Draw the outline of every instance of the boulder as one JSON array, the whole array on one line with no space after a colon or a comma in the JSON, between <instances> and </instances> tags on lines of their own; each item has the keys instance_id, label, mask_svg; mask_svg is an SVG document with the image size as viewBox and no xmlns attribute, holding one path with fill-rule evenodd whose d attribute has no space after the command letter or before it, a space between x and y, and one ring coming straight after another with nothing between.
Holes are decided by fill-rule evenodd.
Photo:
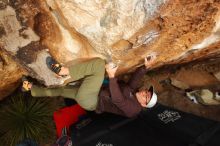
<instances>
[{"instance_id":1,"label":"boulder","mask_svg":"<svg viewBox=\"0 0 220 146\"><path fill-rule=\"evenodd\" d=\"M5 52L0 49L0 77L1 81L0 88L0 100L5 99L3 98L9 95L14 91L17 89L21 82L21 80L20 80L23 74L27 74L27 72L17 63Z\"/></svg>"},{"instance_id":2,"label":"boulder","mask_svg":"<svg viewBox=\"0 0 220 146\"><path fill-rule=\"evenodd\" d=\"M218 84L219 82L213 75L208 72L200 70L190 69L182 68L182 69L177 71L173 76L172 79L172 83L173 85L178 87L182 89L187 89L200 87L209 86L214 84Z\"/></svg>"},{"instance_id":3,"label":"boulder","mask_svg":"<svg viewBox=\"0 0 220 146\"><path fill-rule=\"evenodd\" d=\"M175 0L159 0L155 1L147 0L136 0L98 1L92 0L88 1L76 0L69 1L65 0L11 0L7 1L3 0L0 3L0 47L19 65L21 70L25 69L30 76L36 79L46 86L59 86L64 84L64 79L57 78L45 65L45 60L47 56L51 56L64 65L68 65L69 62L75 62L96 57L100 57L104 59L111 59L119 64L118 75L133 70L138 66L143 65L144 57L150 54L156 54L156 58L152 65L149 69L159 68L165 65L174 64L180 64L203 58L211 58L217 56L220 52L220 29L220 5L218 1L214 0L201 1L189 0L185 1ZM1 82L8 82L1 76L0 75ZM6 89L6 86L1 87ZM15 66L15 73L17 69ZM7 71L3 71L7 74Z\"/></svg>"}]
</instances>

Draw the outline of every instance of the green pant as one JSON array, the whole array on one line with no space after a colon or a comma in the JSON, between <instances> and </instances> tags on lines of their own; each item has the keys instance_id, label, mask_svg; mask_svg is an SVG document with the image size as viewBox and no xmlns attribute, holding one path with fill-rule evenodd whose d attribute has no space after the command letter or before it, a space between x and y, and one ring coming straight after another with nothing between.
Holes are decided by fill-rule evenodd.
<instances>
[{"instance_id":1,"label":"green pant","mask_svg":"<svg viewBox=\"0 0 220 146\"><path fill-rule=\"evenodd\" d=\"M70 98L76 100L79 105L85 109L88 110L92 111L96 109L98 98L99 91L101 87L104 78L105 68L105 64L104 60L97 58L92 60L74 65L70 67L69 68L71 78L75 81L83 78L82 84L78 87L71 86L67 86L58 88L44 88L36 86L32 86L31 92L32 96L36 97L40 97L51 96L49 97L57 96L61 96L66 98Z\"/></svg>"}]
</instances>

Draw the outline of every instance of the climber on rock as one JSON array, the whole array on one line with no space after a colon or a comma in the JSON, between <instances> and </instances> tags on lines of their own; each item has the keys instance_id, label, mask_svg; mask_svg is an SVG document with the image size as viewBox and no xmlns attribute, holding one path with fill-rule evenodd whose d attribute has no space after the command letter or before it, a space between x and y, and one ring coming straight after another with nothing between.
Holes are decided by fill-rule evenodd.
<instances>
[{"instance_id":1,"label":"climber on rock","mask_svg":"<svg viewBox=\"0 0 220 146\"><path fill-rule=\"evenodd\" d=\"M43 97L47 96L51 97L60 96L67 98L74 99L80 106L86 110L91 111L96 111L96 113L108 112L128 117L133 117L137 115L144 109L153 107L157 101L157 96L153 90L153 87L152 87L138 91L138 84L146 72L148 67L152 64L153 59L145 58L145 64L134 72L131 78L128 83L118 82L115 76L118 66L112 66L112 62L105 65L105 61L99 58L92 59L92 60L74 65L68 68L62 66L50 57L48 57L46 62L50 69L58 75L62 77L63 76L70 75L73 80L76 81L82 78L82 82L80 86L67 86L56 88L45 88L34 85L27 80L23 81L23 90L27 91L31 91L32 96L37 97ZM105 68L109 78L109 84L107 85L103 84Z\"/></svg>"}]
</instances>

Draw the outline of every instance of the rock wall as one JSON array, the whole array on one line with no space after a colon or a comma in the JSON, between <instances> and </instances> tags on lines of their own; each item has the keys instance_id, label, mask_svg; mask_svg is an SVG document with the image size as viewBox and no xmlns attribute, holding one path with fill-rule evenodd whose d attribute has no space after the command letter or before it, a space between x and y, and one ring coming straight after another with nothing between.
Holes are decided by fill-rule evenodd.
<instances>
[{"instance_id":1,"label":"rock wall","mask_svg":"<svg viewBox=\"0 0 220 146\"><path fill-rule=\"evenodd\" d=\"M20 84L19 80L20 80L23 74L27 74L23 68L11 58L9 54L8 54L0 48L0 77L1 81L0 88L0 100L7 96L11 93L17 89Z\"/></svg>"},{"instance_id":2,"label":"rock wall","mask_svg":"<svg viewBox=\"0 0 220 146\"><path fill-rule=\"evenodd\" d=\"M113 60L119 64L119 74L129 71L143 64L143 58L149 54L156 54L156 59L151 69L160 67L169 64L179 64L202 58L210 58L219 54L220 36L220 1L216 0L208 0L204 1L192 0L159 0L155 1L147 0L129 0L125 1L121 0L101 1L89 0L91 1L79 0L0 0L0 46L4 52L6 52L21 66L20 70L26 70L30 76L38 80L47 86L61 85L64 83L64 79L57 78L45 65L45 58L50 55L60 62L66 65L69 62L76 62L94 57L100 57L107 60ZM2 83L7 81L2 77L8 74L7 70L3 70L0 78ZM18 82L18 77L12 81ZM2 89L8 87L2 85ZM1 94L2 97L6 95Z\"/></svg>"}]
</instances>

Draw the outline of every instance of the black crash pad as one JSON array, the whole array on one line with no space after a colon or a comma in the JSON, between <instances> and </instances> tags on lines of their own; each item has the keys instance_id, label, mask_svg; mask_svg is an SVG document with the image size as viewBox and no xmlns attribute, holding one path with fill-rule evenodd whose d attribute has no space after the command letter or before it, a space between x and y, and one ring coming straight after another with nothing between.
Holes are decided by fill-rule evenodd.
<instances>
[{"instance_id":1,"label":"black crash pad","mask_svg":"<svg viewBox=\"0 0 220 146\"><path fill-rule=\"evenodd\" d=\"M87 120L87 124L82 124L82 121L76 124L71 126L71 137L73 141L73 146L137 146L135 145L142 146L220 146L220 122L213 121L190 114L186 113L158 104L154 108L142 112L138 117L131 119L107 113L99 115L93 113L88 115L90 120Z\"/></svg>"}]
</instances>

